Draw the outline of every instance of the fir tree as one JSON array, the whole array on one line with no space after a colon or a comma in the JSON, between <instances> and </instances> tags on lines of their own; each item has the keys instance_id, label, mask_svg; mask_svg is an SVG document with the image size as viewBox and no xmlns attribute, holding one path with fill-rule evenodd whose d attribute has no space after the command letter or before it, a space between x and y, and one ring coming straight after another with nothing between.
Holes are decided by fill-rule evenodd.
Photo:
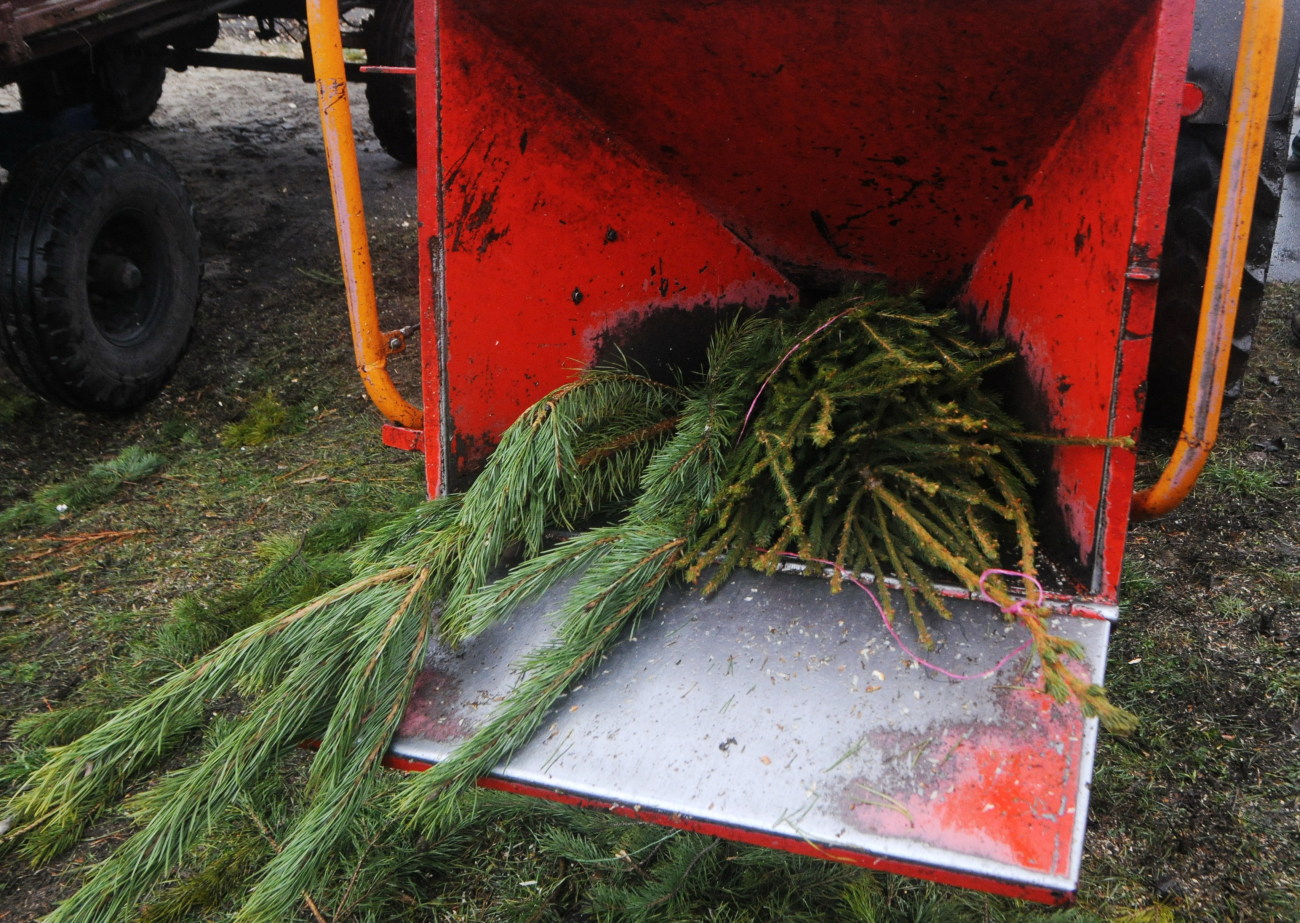
<instances>
[{"instance_id":1,"label":"fir tree","mask_svg":"<svg viewBox=\"0 0 1300 923\"><path fill-rule=\"evenodd\" d=\"M124 921L284 764L303 738L321 741L304 779L300 809L285 818L233 919L280 923L329 880L336 858L367 827L389 836L401 825L437 842L458 830L469 785L530 738L551 707L652 607L669 581L680 576L714 590L738 566L772 570L783 554L833 562L833 581L846 570L899 577L912 620L926 640L925 607L946 614L935 579L977 589L982 572L1012 563L1027 576L1035 572L1027 471L1014 448L1026 435L981 387L982 376L1009 357L1006 350L974 344L950 314L926 311L918 300L858 290L802 316L742 319L720 328L698 380L662 384L625 367L588 370L529 409L505 433L482 474L467 492L425 503L377 532L352 555L352 580L240 631L84 736L52 751L5 808L15 835L72 830L202 724L210 703L237 694L251 704L196 763L172 772L126 803L140 827L49 919L53 923ZM524 679L481 729L438 766L393 787L379 767L405 708L431 636L458 645L564 579L572 579L552 642L516 665ZM1015 605L1011 588L995 582L993 597L1031 630L1048 691L1122 730L1132 719L1067 668L1074 646L1048 633L1037 605ZM49 857L50 837L29 840L33 859ZM580 529L595 516L606 522L551 542L552 531ZM247 852L229 857L243 869Z\"/></svg>"}]
</instances>

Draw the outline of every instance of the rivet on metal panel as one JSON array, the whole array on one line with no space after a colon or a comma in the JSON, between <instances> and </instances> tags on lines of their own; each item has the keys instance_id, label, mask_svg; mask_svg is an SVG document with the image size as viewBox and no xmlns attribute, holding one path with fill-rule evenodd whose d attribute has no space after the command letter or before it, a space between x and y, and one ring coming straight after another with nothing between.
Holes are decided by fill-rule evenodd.
<instances>
[{"instance_id":1,"label":"rivet on metal panel","mask_svg":"<svg viewBox=\"0 0 1300 923\"><path fill-rule=\"evenodd\" d=\"M1185 118L1197 114L1203 106L1205 101L1205 92L1200 86L1189 81L1184 84L1180 114Z\"/></svg>"}]
</instances>

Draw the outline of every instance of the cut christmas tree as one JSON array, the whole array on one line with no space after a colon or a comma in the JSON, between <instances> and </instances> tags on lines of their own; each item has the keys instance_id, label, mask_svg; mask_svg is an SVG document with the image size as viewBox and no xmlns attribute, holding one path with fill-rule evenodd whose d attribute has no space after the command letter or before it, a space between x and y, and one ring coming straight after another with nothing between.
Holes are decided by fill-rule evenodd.
<instances>
[{"instance_id":1,"label":"cut christmas tree","mask_svg":"<svg viewBox=\"0 0 1300 923\"><path fill-rule=\"evenodd\" d=\"M1037 582L1028 471L1016 452L1026 435L983 386L984 374L1011 357L1005 349L975 345L949 312L928 312L919 301L869 290L826 301L811 313L734 319L715 333L705 369L663 383L628 367L590 369L530 408L503 436L480 478L464 493L433 500L374 535L355 554L356 579L309 602L244 630L84 736L52 753L5 811L33 858L44 858L201 724L213 702L236 693L250 704L198 760L129 798L128 808L141 826L50 919L54 921L124 921L202 844L223 812L276 769L302 740L317 739L304 805L243 903L238 920L282 920L319 884L333 852L379 791L381 768L393 738L422 720L407 704L429 693L428 642L440 639L434 663L527 615L550 635L509 664L514 684L462 731L463 740L433 767L386 796L389 822L432 837L456 822L460 793L511 759L621 642L633 644L671 584L693 584L704 596L800 561L826 595L853 581L855 620L881 619L906 659L946 683L984 680L1024 651L1037 667L1022 682L1041 685L1053 701L1125 730L1132 721L1080 670L1083 648L1047 625L1052 612ZM1011 656L981 675L965 675L929 662L936 634L928 616L951 616L944 593L986 598L985 615L996 633L1012 628ZM881 591L878 616L864 601L892 575L897 591ZM719 753L747 753L747 743L718 741ZM904 641L893 594L911 616Z\"/></svg>"}]
</instances>

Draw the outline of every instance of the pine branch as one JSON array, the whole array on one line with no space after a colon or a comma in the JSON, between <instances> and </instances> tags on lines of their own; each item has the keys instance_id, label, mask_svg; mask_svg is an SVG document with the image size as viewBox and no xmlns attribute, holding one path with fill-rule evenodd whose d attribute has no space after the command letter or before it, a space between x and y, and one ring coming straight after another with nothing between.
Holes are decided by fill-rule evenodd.
<instances>
[{"instance_id":1,"label":"pine branch","mask_svg":"<svg viewBox=\"0 0 1300 923\"><path fill-rule=\"evenodd\" d=\"M559 628L553 641L515 666L523 678L491 718L442 762L412 779L394 807L395 816L406 817L428 837L435 837L455 809L454 798L530 738L557 700L594 666L634 620L652 607L680 562L684 542L671 531L641 524L632 533L626 523L598 531L610 540L598 544L604 555L590 566L555 614Z\"/></svg>"},{"instance_id":2,"label":"pine branch","mask_svg":"<svg viewBox=\"0 0 1300 923\"><path fill-rule=\"evenodd\" d=\"M729 362L716 359L699 394L684 403L675 435L646 464L639 497L619 525L590 530L582 540L563 544L541 555L535 565L525 565L524 580L513 580L515 599L529 598L580 561L587 566L556 612L557 630L554 641L516 665L523 679L496 713L446 760L414 779L397 803L396 814L408 816L430 836L448 821L447 806L456 804L453 798L529 739L556 701L599 660L633 620L651 609L682 561L687 540L681 535L698 516L691 501L712 496L742 393ZM732 327L719 338L723 343L754 343L754 327Z\"/></svg>"},{"instance_id":3,"label":"pine branch","mask_svg":"<svg viewBox=\"0 0 1300 923\"><path fill-rule=\"evenodd\" d=\"M34 862L48 861L105 805L117 800L131 777L152 767L201 723L205 704L228 693L249 672L272 638L288 638L287 644L311 638L300 628L305 617L347 596L347 589L328 594L312 605L245 629L216 651L182 671L152 693L121 711L73 744L51 749L49 758L10 800L4 812L21 822L42 817L42 835L27 842L22 849ZM408 574L400 571L365 581L366 586L403 579Z\"/></svg>"},{"instance_id":4,"label":"pine branch","mask_svg":"<svg viewBox=\"0 0 1300 923\"><path fill-rule=\"evenodd\" d=\"M298 808L235 917L241 923L277 923L299 911L303 894L318 894L364 825L383 838L401 821L437 843L458 836L472 783L529 740L554 706L658 600L667 583L683 574L712 592L740 565L772 571L788 552L897 579L921 641L930 644L926 613L948 614L934 581L945 575L974 592L981 574L1014 552L1024 573L1033 574L1035 551L1027 485L1033 479L1013 445L1032 439L980 389L982 376L1008 359L1007 350L975 344L959 328L952 312L925 312L917 299L854 291L801 317L754 318L725 325L714 336L703 378L683 386L661 384L625 369L589 369L536 404L507 429L482 474L465 494L428 502L382 528L352 554L353 580L244 630L46 761L6 808L31 855L42 858L203 722L207 703L237 692L253 702L197 763L167 775L126 804L141 826L50 919L56 923L122 921L207 841L223 818L307 736L320 739ZM482 727L441 764L390 789L379 765L402 716L434 627L445 643L459 644L566 580L569 585L554 613L554 639L516 664L522 680ZM1039 606L1016 605L1004 581L988 581L989 596L1029 627L1048 691L1121 728L1132 719L1069 668L1078 648L1047 630ZM577 527L597 514L615 522L548 545L548 532Z\"/></svg>"}]
</instances>

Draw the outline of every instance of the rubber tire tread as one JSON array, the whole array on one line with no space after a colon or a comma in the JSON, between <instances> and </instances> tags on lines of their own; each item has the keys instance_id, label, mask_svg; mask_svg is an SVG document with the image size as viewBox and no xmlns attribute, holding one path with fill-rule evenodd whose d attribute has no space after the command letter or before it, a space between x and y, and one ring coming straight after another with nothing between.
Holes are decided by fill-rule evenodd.
<instances>
[{"instance_id":1,"label":"rubber tire tread","mask_svg":"<svg viewBox=\"0 0 1300 923\"><path fill-rule=\"evenodd\" d=\"M81 410L126 413L153 398L173 375L190 342L198 305L201 262L192 205L177 173L160 155L133 139L97 132L62 137L36 147L13 172L0 197L0 354L20 378L38 394ZM145 214L168 242L153 315L136 341L125 345L108 341L94 322L86 289L87 255L96 235L118 208L145 197L149 204Z\"/></svg>"},{"instance_id":2,"label":"rubber tire tread","mask_svg":"<svg viewBox=\"0 0 1300 923\"><path fill-rule=\"evenodd\" d=\"M1184 124L1179 137L1161 263L1161 272L1149 365L1144 425L1172 429L1181 426L1186 405L1226 132L1223 126ZM1228 370L1226 392L1229 401L1240 392L1262 306L1268 265L1280 206L1287 140L1286 126L1270 123L1262 161Z\"/></svg>"},{"instance_id":3,"label":"rubber tire tread","mask_svg":"<svg viewBox=\"0 0 1300 923\"><path fill-rule=\"evenodd\" d=\"M414 79L406 76L374 75L366 83L366 95L372 128L383 149L397 161L409 165L417 164L416 104ZM415 65L414 0L378 0L375 12L367 27L366 40L367 61L371 64L393 66L411 66Z\"/></svg>"}]
</instances>

